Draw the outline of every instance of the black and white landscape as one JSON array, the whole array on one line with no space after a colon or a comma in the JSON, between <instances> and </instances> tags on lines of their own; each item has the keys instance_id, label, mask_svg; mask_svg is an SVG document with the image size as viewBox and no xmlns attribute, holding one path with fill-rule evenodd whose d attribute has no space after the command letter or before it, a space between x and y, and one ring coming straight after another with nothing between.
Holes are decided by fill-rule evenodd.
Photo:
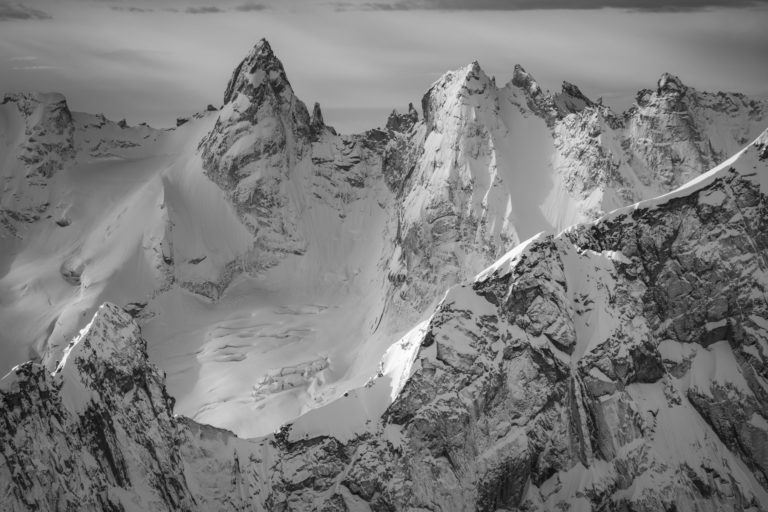
<instances>
[{"instance_id":1,"label":"black and white landscape","mask_svg":"<svg viewBox=\"0 0 768 512\"><path fill-rule=\"evenodd\" d=\"M72 110L62 93L16 92L0 95L0 375L0 511L464 511L766 511L768 502L768 100L735 92L706 92L668 72L651 78L621 113L567 81L552 93L537 83L535 63L513 66L509 82L499 84L476 61L442 75L417 100L358 134L345 134L326 123L320 104L309 107L295 94L277 46L257 37L214 103L162 129Z\"/></svg>"}]
</instances>

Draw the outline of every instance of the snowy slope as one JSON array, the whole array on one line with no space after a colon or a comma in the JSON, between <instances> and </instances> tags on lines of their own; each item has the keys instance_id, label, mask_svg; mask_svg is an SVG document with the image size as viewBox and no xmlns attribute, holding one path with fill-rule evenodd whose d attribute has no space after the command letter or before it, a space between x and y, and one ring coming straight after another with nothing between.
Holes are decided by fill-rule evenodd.
<instances>
[{"instance_id":1,"label":"snowy slope","mask_svg":"<svg viewBox=\"0 0 768 512\"><path fill-rule=\"evenodd\" d=\"M11 234L5 235L2 256L5 272L0 284L3 300L0 318L3 324L3 362L8 365L33 355L43 358L50 367L60 358L63 346L105 299L120 303L144 302L173 284L216 282L228 263L250 247L248 233L219 189L202 175L199 160L194 157L194 141L204 133L207 120L202 119L196 127L184 127L174 132L161 132L145 127L120 127L98 116L75 113L72 117L76 155L72 164L45 178L45 190L50 196L44 218L32 223L16 223ZM193 261L202 255L206 261L197 264Z\"/></svg>"},{"instance_id":2,"label":"snowy slope","mask_svg":"<svg viewBox=\"0 0 768 512\"><path fill-rule=\"evenodd\" d=\"M233 73L220 111L210 107L171 131L115 123L102 116L70 112L60 95L10 95L0 107L0 160L3 179L0 262L0 373L32 357L54 370L68 342L106 300L127 308L140 321L152 360L168 373L168 387L177 398L177 412L247 436L263 435L371 380L389 347L427 317L449 287L469 279L521 241L542 230L554 233L577 221L592 220L605 211L665 192L715 165L757 134L765 122L766 104L737 95L700 93L665 75L655 91L640 91L636 107L620 115L585 97L574 85L565 83L561 92L547 93L518 65L510 83L500 88L476 63L446 74L431 86L422 102L423 120L412 105L406 114L393 113L384 127L356 135L341 135L325 124L318 104L311 111L295 96L284 68L266 41L259 41Z\"/></svg>"}]
</instances>

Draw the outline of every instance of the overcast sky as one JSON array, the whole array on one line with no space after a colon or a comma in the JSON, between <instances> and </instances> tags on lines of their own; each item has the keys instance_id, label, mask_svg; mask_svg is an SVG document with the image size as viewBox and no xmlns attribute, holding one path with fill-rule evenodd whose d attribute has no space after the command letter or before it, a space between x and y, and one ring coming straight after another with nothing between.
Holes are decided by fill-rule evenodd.
<instances>
[{"instance_id":1,"label":"overcast sky","mask_svg":"<svg viewBox=\"0 0 768 512\"><path fill-rule=\"evenodd\" d=\"M157 126L170 126L176 117L200 110L208 103L219 105L231 71L259 38L266 37L285 66L294 89L305 103L321 102L327 122L347 133L382 124L389 110L418 102L431 83L446 71L476 60L500 85L508 81L515 63L521 63L545 88L556 89L564 79L577 84L590 97L602 96L606 103L626 108L637 89L652 86L664 70L677 74L687 85L706 90L733 90L767 97L768 91L768 0L677 0L669 2L650 0L401 0L288 1L138 0L39 0L0 2L0 93L21 90L59 91L65 94L73 110L101 112L114 119L127 118L131 124L145 121Z\"/></svg>"}]
</instances>

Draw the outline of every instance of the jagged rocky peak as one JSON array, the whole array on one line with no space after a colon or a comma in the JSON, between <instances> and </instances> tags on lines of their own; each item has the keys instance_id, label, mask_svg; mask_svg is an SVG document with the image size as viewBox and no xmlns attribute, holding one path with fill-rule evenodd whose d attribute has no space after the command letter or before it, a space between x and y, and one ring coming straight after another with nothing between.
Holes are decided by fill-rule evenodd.
<instances>
[{"instance_id":1,"label":"jagged rocky peak","mask_svg":"<svg viewBox=\"0 0 768 512\"><path fill-rule=\"evenodd\" d=\"M542 94L541 88L532 75L527 72L519 63L514 66L513 75L511 81L512 85L522 89L534 98Z\"/></svg>"},{"instance_id":2,"label":"jagged rocky peak","mask_svg":"<svg viewBox=\"0 0 768 512\"><path fill-rule=\"evenodd\" d=\"M562 86L562 93L570 96L576 98L580 98L585 101L589 102L590 101L582 92L578 86L567 81L563 81Z\"/></svg>"},{"instance_id":3,"label":"jagged rocky peak","mask_svg":"<svg viewBox=\"0 0 768 512\"><path fill-rule=\"evenodd\" d=\"M425 98L439 91L445 91L447 95L455 97L467 97L485 93L489 87L493 82L487 75L481 67L478 61L475 60L468 65L457 70L447 72L440 77L431 87L426 93Z\"/></svg>"},{"instance_id":4,"label":"jagged rocky peak","mask_svg":"<svg viewBox=\"0 0 768 512\"><path fill-rule=\"evenodd\" d=\"M586 98L577 87L567 82L563 82L563 91L555 94L543 90L536 80L521 65L516 64L513 71L513 75L507 87L521 90L528 109L545 120L551 128L557 120L571 113L581 111L587 106L592 105L591 101Z\"/></svg>"},{"instance_id":5,"label":"jagged rocky peak","mask_svg":"<svg viewBox=\"0 0 768 512\"><path fill-rule=\"evenodd\" d=\"M200 145L205 169L210 177L222 187L228 189L232 188L246 175L252 174L249 165L259 160L269 159L268 167L281 168L285 173L305 150L311 139L311 119L305 104L296 97L288 80L282 64L273 52L268 42L263 38L253 48L241 63L235 69L224 94L224 106L220 111L215 127L203 140ZM235 146L238 151L230 151Z\"/></svg>"},{"instance_id":6,"label":"jagged rocky peak","mask_svg":"<svg viewBox=\"0 0 768 512\"><path fill-rule=\"evenodd\" d=\"M389 130L397 132L407 132L419 121L419 116L417 110L414 108L413 103L409 103L408 112L401 114L394 108L387 120L386 127Z\"/></svg>"},{"instance_id":7,"label":"jagged rocky peak","mask_svg":"<svg viewBox=\"0 0 768 512\"><path fill-rule=\"evenodd\" d=\"M275 127L274 132L292 132L297 139L308 138L310 131L310 115L305 105L295 95L282 63L274 53L266 39L261 39L235 69L226 87L224 97L224 106L218 118L222 124L228 125L242 121L248 121L255 124L270 118L280 118L283 129Z\"/></svg>"},{"instance_id":8,"label":"jagged rocky peak","mask_svg":"<svg viewBox=\"0 0 768 512\"><path fill-rule=\"evenodd\" d=\"M28 125L45 125L60 134L72 127L72 116L64 95L53 92L51 93L10 93L3 96L2 104L14 103L20 112L28 121Z\"/></svg>"},{"instance_id":9,"label":"jagged rocky peak","mask_svg":"<svg viewBox=\"0 0 768 512\"><path fill-rule=\"evenodd\" d=\"M113 304L106 303L99 307L92 320L75 339L71 341L53 375L70 382L75 380L90 388L97 388L106 384L120 370L126 375L131 375L146 364L146 343L141 337L138 326L134 323L130 315ZM74 395L68 398L77 399L82 397L82 392Z\"/></svg>"},{"instance_id":10,"label":"jagged rocky peak","mask_svg":"<svg viewBox=\"0 0 768 512\"><path fill-rule=\"evenodd\" d=\"M337 134L336 130L332 127L325 124L324 118L322 112L319 102L315 102L310 123L310 127L314 140L320 137L323 133L327 131L334 135Z\"/></svg>"},{"instance_id":11,"label":"jagged rocky peak","mask_svg":"<svg viewBox=\"0 0 768 512\"><path fill-rule=\"evenodd\" d=\"M664 94L681 95L685 94L687 88L678 77L669 73L664 72L657 82L657 94L661 95Z\"/></svg>"},{"instance_id":12,"label":"jagged rocky peak","mask_svg":"<svg viewBox=\"0 0 768 512\"><path fill-rule=\"evenodd\" d=\"M456 109L469 105L477 106L479 98L486 96L489 91L495 89L495 82L482 69L477 60L458 70L447 72L431 86L422 99L422 109L425 123L429 130L434 129L437 118L454 115Z\"/></svg>"},{"instance_id":13,"label":"jagged rocky peak","mask_svg":"<svg viewBox=\"0 0 768 512\"><path fill-rule=\"evenodd\" d=\"M18 119L6 125L5 140L14 144L0 144L0 160L5 160L0 172L3 183L4 194L0 198L0 231L16 232L9 221L35 222L48 208L50 202L49 179L74 159L76 154L75 141L75 123L64 96L58 93L15 93L3 95L0 104L0 119ZM5 158L6 147L10 158Z\"/></svg>"},{"instance_id":14,"label":"jagged rocky peak","mask_svg":"<svg viewBox=\"0 0 768 512\"><path fill-rule=\"evenodd\" d=\"M224 104L228 103L234 99L237 93L241 93L251 98L255 98L259 93L262 87L268 87L278 95L292 96L293 92L281 62L276 56L266 39L261 39L235 69L225 91L224 98Z\"/></svg>"},{"instance_id":15,"label":"jagged rocky peak","mask_svg":"<svg viewBox=\"0 0 768 512\"><path fill-rule=\"evenodd\" d=\"M1 105L14 105L24 120L26 130L24 143L21 148L28 151L38 151L42 157L46 152L56 153L60 160L74 157L73 136L75 128L70 110L64 95L56 92L47 93L13 93L4 95ZM49 176L53 169L46 168L42 173ZM55 144L56 148L46 151L49 144ZM26 160L23 156L19 156L21 160Z\"/></svg>"},{"instance_id":16,"label":"jagged rocky peak","mask_svg":"<svg viewBox=\"0 0 768 512\"><path fill-rule=\"evenodd\" d=\"M311 126L313 129L322 130L325 126L323 116L319 102L315 102L313 109L311 121Z\"/></svg>"},{"instance_id":17,"label":"jagged rocky peak","mask_svg":"<svg viewBox=\"0 0 768 512\"><path fill-rule=\"evenodd\" d=\"M625 114L629 138L629 147L635 159L643 164L650 172L641 172L639 176L644 184L654 186L660 185L663 190L672 190L722 161L753 138L757 129L764 127L767 102L751 100L742 95L733 93L710 93L685 86L678 77L665 72L659 79L655 90L647 89L641 90L636 97L636 105Z\"/></svg>"},{"instance_id":18,"label":"jagged rocky peak","mask_svg":"<svg viewBox=\"0 0 768 512\"><path fill-rule=\"evenodd\" d=\"M469 95L482 94L486 92L490 84L494 84L495 80L487 76L477 60L475 60L470 65L465 68L464 81L464 86L461 91L461 92Z\"/></svg>"},{"instance_id":19,"label":"jagged rocky peak","mask_svg":"<svg viewBox=\"0 0 768 512\"><path fill-rule=\"evenodd\" d=\"M39 174L48 177L54 172L61 167L62 162L74 157L74 144L73 140L74 128L73 117L63 94L57 93L13 93L4 95L1 105L14 104L24 120L26 129L25 141L21 148L25 154L20 154L18 158L29 165L34 166ZM46 158L50 152L51 159Z\"/></svg>"},{"instance_id":20,"label":"jagged rocky peak","mask_svg":"<svg viewBox=\"0 0 768 512\"><path fill-rule=\"evenodd\" d=\"M580 112L586 108L596 105L592 101L583 94L579 87L566 81L563 81L561 92L554 94L553 99L555 105L560 115L566 115L570 113Z\"/></svg>"},{"instance_id":21,"label":"jagged rocky peak","mask_svg":"<svg viewBox=\"0 0 768 512\"><path fill-rule=\"evenodd\" d=\"M658 80L656 89L643 89L638 92L636 98L637 104L641 107L651 104L659 103L671 106L676 105L678 101L685 97L688 89L677 76L665 71Z\"/></svg>"},{"instance_id":22,"label":"jagged rocky peak","mask_svg":"<svg viewBox=\"0 0 768 512\"><path fill-rule=\"evenodd\" d=\"M0 492L3 510L148 510L193 510L194 506L182 467L176 422L172 414L173 400L166 392L163 374L148 362L146 346L138 327L129 315L113 304L103 304L91 321L71 343L55 373L50 375L42 365L30 362L16 367L0 381L0 423L6 426L0 433L0 453L5 464L0 464ZM50 461L42 467L38 461Z\"/></svg>"}]
</instances>

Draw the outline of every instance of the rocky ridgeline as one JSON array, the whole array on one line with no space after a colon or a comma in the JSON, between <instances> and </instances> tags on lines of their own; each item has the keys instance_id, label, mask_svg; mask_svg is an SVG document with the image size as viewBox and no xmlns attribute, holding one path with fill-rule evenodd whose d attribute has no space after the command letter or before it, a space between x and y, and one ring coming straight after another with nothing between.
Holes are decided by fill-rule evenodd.
<instances>
[{"instance_id":1,"label":"rocky ridgeline","mask_svg":"<svg viewBox=\"0 0 768 512\"><path fill-rule=\"evenodd\" d=\"M391 258L399 262L389 279L394 283L393 304L403 315L422 310L449 285L465 280L526 237L540 230L558 231L572 224L592 220L613 209L671 191L735 153L764 128L768 112L766 101L754 101L740 94L699 92L682 84L679 79L667 73L660 78L656 91L640 91L636 106L621 115L585 96L577 86L564 81L561 92L546 93L528 72L516 65L511 81L501 89L476 63L445 75L432 86L422 100L423 121L409 125L406 135L396 132L384 150L383 177L398 196L394 208L397 220L396 237ZM529 139L525 132L543 131L543 137ZM389 126L395 127L398 117L390 117ZM546 199L537 189L547 187ZM530 158L540 151L542 158Z\"/></svg>"},{"instance_id":2,"label":"rocky ridgeline","mask_svg":"<svg viewBox=\"0 0 768 512\"><path fill-rule=\"evenodd\" d=\"M304 255L312 242L313 228L303 221L312 205L330 205L343 220L357 200L373 197L385 209L388 220L384 248L379 265L386 270L392 315L414 321L451 285L468 278L523 239L540 230L558 231L576 222L592 220L606 211L669 191L719 163L758 134L766 119L766 104L738 94L698 92L665 73L655 90L639 91L636 105L622 115L586 97L576 85L564 81L560 92L544 91L529 72L516 65L511 81L501 89L476 63L441 77L422 98L422 119L412 104L404 115L393 111L383 128L355 135L341 135L325 124L320 106L316 103L311 114L294 93L284 68L267 41L261 39L236 68L226 88L221 111L211 108L183 125L185 129L200 117L216 116L215 126L199 142L199 152L206 175L224 190L253 237L250 250L218 269L218 281L187 279L179 285L216 301L239 272L259 273L280 263L289 255ZM158 139L158 132L146 126L132 127L87 114L71 114L59 95L13 95L4 101L18 106L27 124L25 155L12 156L5 172L17 190L2 194L5 231L15 231L20 222L37 220L51 203L57 210L49 215L66 226L70 205L60 198L49 198L46 187L51 175L77 161L129 157L134 150ZM529 131L543 134L544 145L524 139ZM168 261L207 257L212 254L178 255ZM58 140L43 145L39 132ZM526 151L536 156L535 170L529 158L521 156ZM543 193L529 190L548 187Z\"/></svg>"},{"instance_id":3,"label":"rocky ridgeline","mask_svg":"<svg viewBox=\"0 0 768 512\"><path fill-rule=\"evenodd\" d=\"M639 92L634 106L620 115L600 104L588 104L571 117L567 115L554 124L555 145L558 150L555 165L565 188L572 197L585 199L600 194L582 213L583 221L609 210L672 190L718 164L752 139L764 126L768 108L765 101L756 101L739 94L702 92L686 86L675 76L665 73L659 80L656 90L645 89Z\"/></svg>"},{"instance_id":4,"label":"rocky ridgeline","mask_svg":"<svg viewBox=\"0 0 768 512\"><path fill-rule=\"evenodd\" d=\"M147 361L146 347L138 328L129 315L113 305L104 304L87 327L71 342L59 367L52 375L41 365L31 362L16 367L0 381L0 407L2 418L0 481L3 497L0 509L9 511L22 510L192 510L194 503L184 475L178 444L177 421L172 415L173 400L165 391L164 376Z\"/></svg>"},{"instance_id":5,"label":"rocky ridgeline","mask_svg":"<svg viewBox=\"0 0 768 512\"><path fill-rule=\"evenodd\" d=\"M766 270L768 178L768 131L746 152L685 190L610 214L594 223L576 226L557 236L540 234L512 250L469 283L452 288L431 316L402 391L383 415L359 433L341 441L330 436L297 439L289 424L278 435L244 441L225 431L175 417L160 374L147 362L145 346L134 322L114 306L105 305L73 343L53 375L34 363L20 365L0 385L3 462L0 471L4 510L130 510L532 510L764 510L768 505L768 312Z\"/></svg>"}]
</instances>

